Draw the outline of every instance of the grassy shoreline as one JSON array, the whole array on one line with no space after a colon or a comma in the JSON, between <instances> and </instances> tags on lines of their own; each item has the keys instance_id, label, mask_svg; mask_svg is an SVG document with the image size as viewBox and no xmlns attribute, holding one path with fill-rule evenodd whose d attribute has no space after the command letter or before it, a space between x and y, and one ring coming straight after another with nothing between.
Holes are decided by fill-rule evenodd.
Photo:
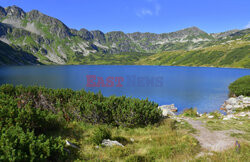
<instances>
[{"instance_id":1,"label":"grassy shoreline","mask_svg":"<svg viewBox=\"0 0 250 162\"><path fill-rule=\"evenodd\" d=\"M153 66L170 67L186 67L203 68L217 68L234 69L246 69L246 70L250 69L250 68L238 67L223 67L217 66L219 67L211 66L193 66L177 65L150 65L144 64L146 65L140 64L62 64L64 65L56 64L45 64L41 65L20 65L23 66L79 66L77 65L81 66L85 66L83 65L90 66L100 66L98 65L107 66ZM8 66L12 67L16 66L19 67L19 65L0 65L0 67L8 67Z\"/></svg>"}]
</instances>

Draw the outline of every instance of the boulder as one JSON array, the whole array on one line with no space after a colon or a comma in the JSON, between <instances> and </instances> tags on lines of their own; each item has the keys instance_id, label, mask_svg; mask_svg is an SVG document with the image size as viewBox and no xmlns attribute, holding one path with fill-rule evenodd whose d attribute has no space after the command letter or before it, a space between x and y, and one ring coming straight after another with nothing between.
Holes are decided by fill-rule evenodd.
<instances>
[{"instance_id":1,"label":"boulder","mask_svg":"<svg viewBox=\"0 0 250 162\"><path fill-rule=\"evenodd\" d=\"M223 119L224 120L228 120L233 118L236 119L236 117L232 114L228 114L230 115L226 115Z\"/></svg>"},{"instance_id":2,"label":"boulder","mask_svg":"<svg viewBox=\"0 0 250 162\"><path fill-rule=\"evenodd\" d=\"M228 111L228 109L232 109L234 107L231 105L226 105L225 107Z\"/></svg>"},{"instance_id":3,"label":"boulder","mask_svg":"<svg viewBox=\"0 0 250 162\"><path fill-rule=\"evenodd\" d=\"M209 119L214 118L214 117L215 116L212 115L208 116Z\"/></svg>"},{"instance_id":4,"label":"boulder","mask_svg":"<svg viewBox=\"0 0 250 162\"><path fill-rule=\"evenodd\" d=\"M102 141L102 145L105 146L111 147L115 145L119 146L124 147L122 144L117 141L113 141L109 139L105 139Z\"/></svg>"},{"instance_id":5,"label":"boulder","mask_svg":"<svg viewBox=\"0 0 250 162\"><path fill-rule=\"evenodd\" d=\"M232 97L233 98L230 98L227 100L226 101L227 104L233 105L237 103L237 99Z\"/></svg>"},{"instance_id":6,"label":"boulder","mask_svg":"<svg viewBox=\"0 0 250 162\"><path fill-rule=\"evenodd\" d=\"M173 116L176 114L173 112L177 112L177 107L173 106L175 105L173 104L169 105L165 105L159 106L157 107L162 110L162 115L165 117L169 115L169 116Z\"/></svg>"},{"instance_id":7,"label":"boulder","mask_svg":"<svg viewBox=\"0 0 250 162\"><path fill-rule=\"evenodd\" d=\"M72 147L75 148L79 149L79 147L72 143L67 140L65 140L66 144L67 145Z\"/></svg>"},{"instance_id":8,"label":"boulder","mask_svg":"<svg viewBox=\"0 0 250 162\"><path fill-rule=\"evenodd\" d=\"M244 97L242 100L243 104L250 104L250 97Z\"/></svg>"},{"instance_id":9,"label":"boulder","mask_svg":"<svg viewBox=\"0 0 250 162\"><path fill-rule=\"evenodd\" d=\"M242 108L242 105L234 105L233 108L234 109Z\"/></svg>"},{"instance_id":10,"label":"boulder","mask_svg":"<svg viewBox=\"0 0 250 162\"><path fill-rule=\"evenodd\" d=\"M241 96L236 97L232 97L225 101L223 105L219 108L222 110L226 111L228 115L229 114L234 112L235 111L233 110L245 108L249 106L250 106L250 97L245 97L241 95Z\"/></svg>"},{"instance_id":11,"label":"boulder","mask_svg":"<svg viewBox=\"0 0 250 162\"><path fill-rule=\"evenodd\" d=\"M237 97L240 101L241 100L245 97L242 95L241 95Z\"/></svg>"}]
</instances>

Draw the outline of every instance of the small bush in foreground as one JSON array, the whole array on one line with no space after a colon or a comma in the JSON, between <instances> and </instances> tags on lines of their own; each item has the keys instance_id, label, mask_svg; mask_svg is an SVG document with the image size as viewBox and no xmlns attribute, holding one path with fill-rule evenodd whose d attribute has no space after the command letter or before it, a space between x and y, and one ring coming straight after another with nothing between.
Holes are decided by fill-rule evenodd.
<instances>
[{"instance_id":1,"label":"small bush in foreground","mask_svg":"<svg viewBox=\"0 0 250 162\"><path fill-rule=\"evenodd\" d=\"M190 109L185 109L183 112L183 116L190 117L197 117L198 116L197 113L197 108L188 108Z\"/></svg>"},{"instance_id":2,"label":"small bush in foreground","mask_svg":"<svg viewBox=\"0 0 250 162\"><path fill-rule=\"evenodd\" d=\"M234 95L238 96L242 95L245 96L250 96L250 75L246 75L246 76L240 78L235 81L229 85L229 96L234 96Z\"/></svg>"},{"instance_id":3,"label":"small bush in foreground","mask_svg":"<svg viewBox=\"0 0 250 162\"><path fill-rule=\"evenodd\" d=\"M213 118L216 119L222 118L222 114L218 111L214 111L209 113L209 114L215 117Z\"/></svg>"},{"instance_id":4,"label":"small bush in foreground","mask_svg":"<svg viewBox=\"0 0 250 162\"><path fill-rule=\"evenodd\" d=\"M0 141L0 161L43 161L48 160L55 161L59 161L63 160L66 156L66 155L63 149L64 145L64 142L59 138L53 138L51 137L49 138L44 135L35 136L34 132L28 131L30 130L24 131L21 127L17 126L13 126L9 128L4 128L1 130Z\"/></svg>"},{"instance_id":5,"label":"small bush in foreground","mask_svg":"<svg viewBox=\"0 0 250 162\"><path fill-rule=\"evenodd\" d=\"M93 143L98 145L101 144L104 139L111 139L111 133L109 129L105 127L98 127L98 128L94 130L91 140Z\"/></svg>"}]
</instances>

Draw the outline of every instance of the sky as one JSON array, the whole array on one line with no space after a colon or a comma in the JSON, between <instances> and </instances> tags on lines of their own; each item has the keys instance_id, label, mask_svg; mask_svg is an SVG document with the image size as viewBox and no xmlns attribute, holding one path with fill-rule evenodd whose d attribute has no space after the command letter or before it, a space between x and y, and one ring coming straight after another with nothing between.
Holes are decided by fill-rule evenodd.
<instances>
[{"instance_id":1,"label":"sky","mask_svg":"<svg viewBox=\"0 0 250 162\"><path fill-rule=\"evenodd\" d=\"M26 12L36 9L45 14L57 18L71 28L78 29L84 28L90 30L100 30L104 32L117 31L122 31L126 33L137 32L143 32L164 33L176 31L188 27L196 26L209 33L215 33L235 29L242 29L250 27L250 0L0 0L0 6L5 7L13 5L19 6Z\"/></svg>"}]
</instances>

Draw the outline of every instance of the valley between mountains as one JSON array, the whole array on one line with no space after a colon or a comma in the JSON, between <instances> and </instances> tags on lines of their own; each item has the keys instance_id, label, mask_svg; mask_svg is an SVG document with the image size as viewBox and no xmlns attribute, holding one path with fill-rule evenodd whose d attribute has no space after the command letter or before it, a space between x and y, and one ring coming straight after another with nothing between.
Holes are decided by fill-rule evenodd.
<instances>
[{"instance_id":1,"label":"valley between mountains","mask_svg":"<svg viewBox=\"0 0 250 162\"><path fill-rule=\"evenodd\" d=\"M58 19L51 17L36 10L26 12L22 9L16 6L10 6L5 8L0 7L0 65L18 65L57 64L61 65L78 64L93 64L98 65L102 64L115 65L157 65L180 66L195 66L226 67L250 68L250 28L241 30L232 30L219 33L207 33L196 27L192 27L180 30L175 32L158 34L152 33L142 33L138 32L130 33L125 33L121 31L113 31L105 33L99 30L90 31L83 28L79 30L71 29Z\"/></svg>"}]
</instances>

